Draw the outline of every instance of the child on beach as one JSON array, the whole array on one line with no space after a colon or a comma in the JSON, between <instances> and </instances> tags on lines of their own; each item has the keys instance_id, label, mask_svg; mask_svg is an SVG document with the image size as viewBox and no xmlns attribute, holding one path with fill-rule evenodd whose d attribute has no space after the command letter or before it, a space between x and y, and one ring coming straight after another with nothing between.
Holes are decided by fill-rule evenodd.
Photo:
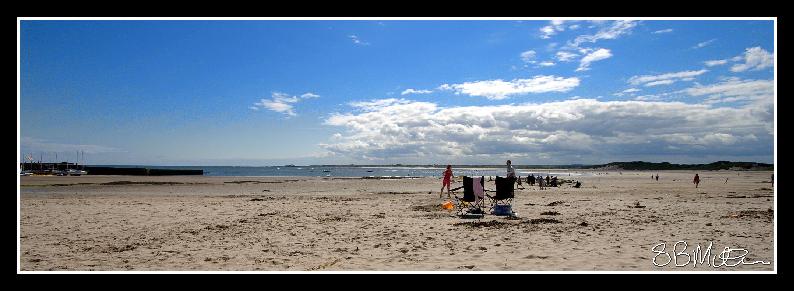
<instances>
[{"instance_id":1,"label":"child on beach","mask_svg":"<svg viewBox=\"0 0 794 291\"><path fill-rule=\"evenodd\" d=\"M450 191L451 178L453 176L451 168L451 165L447 165L446 169L443 174L444 174L443 179L442 186L439 198L443 197L443 191L446 186L447 189L448 198L451 198Z\"/></svg>"}]
</instances>

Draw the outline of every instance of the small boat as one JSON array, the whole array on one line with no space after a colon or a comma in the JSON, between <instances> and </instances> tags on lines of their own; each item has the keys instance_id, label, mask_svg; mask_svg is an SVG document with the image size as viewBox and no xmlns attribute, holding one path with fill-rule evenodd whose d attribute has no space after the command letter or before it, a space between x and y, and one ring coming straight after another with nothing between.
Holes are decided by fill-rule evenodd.
<instances>
[{"instance_id":1,"label":"small boat","mask_svg":"<svg viewBox=\"0 0 794 291\"><path fill-rule=\"evenodd\" d=\"M330 170L323 170L323 172L330 172Z\"/></svg>"}]
</instances>

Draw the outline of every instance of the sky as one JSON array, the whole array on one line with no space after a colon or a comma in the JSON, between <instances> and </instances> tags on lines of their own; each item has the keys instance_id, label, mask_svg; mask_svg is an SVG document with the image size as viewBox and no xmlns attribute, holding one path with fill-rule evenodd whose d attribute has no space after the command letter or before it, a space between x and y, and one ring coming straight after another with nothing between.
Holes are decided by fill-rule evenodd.
<instances>
[{"instance_id":1,"label":"sky","mask_svg":"<svg viewBox=\"0 0 794 291\"><path fill-rule=\"evenodd\" d=\"M19 33L19 154L43 159L109 165L233 165L248 166L298 164L503 164L507 158L517 165L596 164L618 161L705 163L723 160L773 163L774 158L775 58L774 22L770 20L650 20L646 19L588 20L556 19L540 20L20 20Z\"/></svg>"}]
</instances>

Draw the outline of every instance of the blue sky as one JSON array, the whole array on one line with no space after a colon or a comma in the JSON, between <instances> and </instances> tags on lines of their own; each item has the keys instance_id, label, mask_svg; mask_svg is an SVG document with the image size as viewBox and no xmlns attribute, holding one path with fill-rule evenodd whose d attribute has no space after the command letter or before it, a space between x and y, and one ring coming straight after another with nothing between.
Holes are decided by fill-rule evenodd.
<instances>
[{"instance_id":1,"label":"blue sky","mask_svg":"<svg viewBox=\"0 0 794 291\"><path fill-rule=\"evenodd\" d=\"M56 152L73 160L75 150L85 151L88 163L107 164L204 165L260 165L283 164L477 163L498 164L507 157L524 164L596 163L631 160L695 163L723 160L773 162L774 56L774 22L761 20L707 21L612 20L394 21L385 19L360 21L61 21L21 20L20 33L20 153L53 158Z\"/></svg>"}]
</instances>

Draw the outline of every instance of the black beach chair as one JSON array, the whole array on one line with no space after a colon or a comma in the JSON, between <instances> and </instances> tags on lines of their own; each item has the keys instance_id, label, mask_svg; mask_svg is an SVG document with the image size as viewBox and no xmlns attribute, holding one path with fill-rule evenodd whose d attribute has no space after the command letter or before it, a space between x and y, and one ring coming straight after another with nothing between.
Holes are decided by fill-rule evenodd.
<instances>
[{"instance_id":1,"label":"black beach chair","mask_svg":"<svg viewBox=\"0 0 794 291\"><path fill-rule=\"evenodd\" d=\"M495 182L496 186L495 197L487 194L486 195L490 200L490 211L497 205L510 205L512 208L512 200L514 197L514 185L516 178L506 178L497 176Z\"/></svg>"},{"instance_id":2,"label":"black beach chair","mask_svg":"<svg viewBox=\"0 0 794 291\"><path fill-rule=\"evenodd\" d=\"M456 195L454 195L456 201L457 215L461 216L470 215L478 216L482 217L484 213L483 209L484 207L484 197L477 197L475 194L475 187L474 178L465 176L463 178L463 197L461 198ZM479 177L479 187L484 190L484 177Z\"/></svg>"}]
</instances>

